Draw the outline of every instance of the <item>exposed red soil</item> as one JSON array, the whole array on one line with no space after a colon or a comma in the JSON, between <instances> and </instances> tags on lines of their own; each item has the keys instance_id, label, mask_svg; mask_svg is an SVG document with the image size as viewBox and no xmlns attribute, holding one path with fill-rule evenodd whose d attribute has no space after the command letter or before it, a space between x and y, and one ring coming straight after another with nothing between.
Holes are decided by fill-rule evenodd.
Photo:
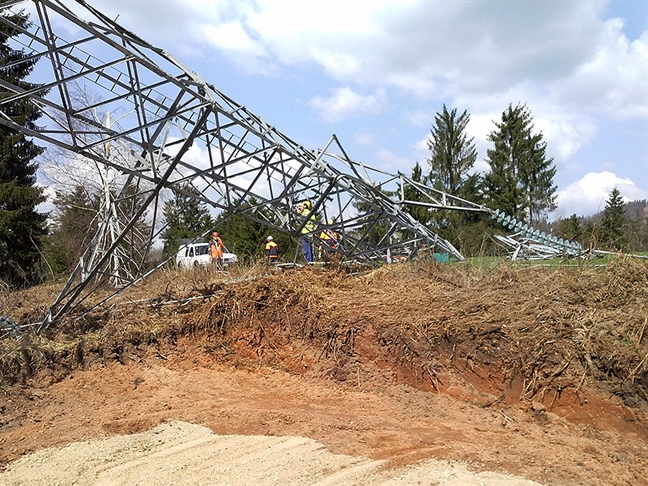
<instances>
[{"instance_id":1,"label":"exposed red soil","mask_svg":"<svg viewBox=\"0 0 648 486\"><path fill-rule=\"evenodd\" d=\"M235 284L224 284L215 279L198 289L197 284L177 277L158 285L172 301L186 299L184 304L147 306L127 303L151 294L152 287L139 288L119 306L50 334L49 339L70 342L73 328L79 341L74 352L52 353L45 364L32 364L30 373L5 361L5 375L19 381L5 380L0 397L0 461L4 464L30 452L75 441L143 431L169 419L201 424L218 434L302 436L318 440L333 452L387 460L391 468L431 458L467 461L474 470L505 472L550 485L642 485L648 471L648 432L645 401L640 394L647 375L642 362L647 299L645 265L625 264L620 269L563 271L500 269L487 276L442 271L434 267L414 267L350 276L337 272L305 271L281 274ZM636 357L611 360L593 334L625 321L624 333L636 339ZM187 300L201 292L206 299ZM625 377L614 377L625 366Z\"/></svg>"}]
</instances>

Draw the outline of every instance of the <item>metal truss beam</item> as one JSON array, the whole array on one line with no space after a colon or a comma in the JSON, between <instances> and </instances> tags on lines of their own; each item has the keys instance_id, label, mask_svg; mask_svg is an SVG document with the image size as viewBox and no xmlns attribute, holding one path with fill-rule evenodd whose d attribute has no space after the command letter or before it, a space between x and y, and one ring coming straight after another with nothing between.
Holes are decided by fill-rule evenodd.
<instances>
[{"instance_id":1,"label":"metal truss beam","mask_svg":"<svg viewBox=\"0 0 648 486\"><path fill-rule=\"evenodd\" d=\"M107 208L103 226L46 316L41 330L80 305L96 287L111 278L119 283L116 293L145 276L145 254L129 255L127 276L117 275L113 257L143 215L147 215L153 229L147 237L149 247L165 229L160 210L170 191L181 192L187 184L198 190L198 195L184 193L229 216L240 215L263 223L273 230L299 236L305 223L294 209L299 202L309 200L320 224L310 236L316 240L322 229L331 228L341 235L342 251L346 260L381 261L386 252L396 251L412 255L420 248L447 253L460 261L464 258L452 245L402 210L408 203L399 191L407 184L426 194L425 202L432 210L443 208L476 211L487 209L445 194L439 193L399 175L382 172L350 158L334 134L323 149L308 150L186 68L164 50L156 48L102 14L84 1L37 0L4 2L3 13L16 12L25 7L31 14L32 26L11 41L31 60L38 60L32 81L43 85L27 90L1 79L0 125L22 132L49 146L62 148L121 175L116 194L137 198L142 203L125 224L109 226L112 210ZM42 126L35 130L26 129L4 114L2 107L15 102L30 102L43 113ZM112 113L120 122L106 125L103 118ZM118 234L106 240L106 228L118 228ZM91 93L93 101L81 100L78 93ZM7 16L0 16L0 22L11 24ZM380 238L375 238L375 227L381 227ZM75 32L75 39L65 39L69 32Z\"/></svg>"}]
</instances>

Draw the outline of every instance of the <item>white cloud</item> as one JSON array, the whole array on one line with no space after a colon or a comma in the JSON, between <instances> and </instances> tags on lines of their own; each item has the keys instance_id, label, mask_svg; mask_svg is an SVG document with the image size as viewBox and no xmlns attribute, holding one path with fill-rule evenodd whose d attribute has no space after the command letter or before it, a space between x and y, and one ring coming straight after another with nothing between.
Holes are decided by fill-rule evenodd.
<instances>
[{"instance_id":1,"label":"white cloud","mask_svg":"<svg viewBox=\"0 0 648 486\"><path fill-rule=\"evenodd\" d=\"M312 62L320 65L329 76L340 82L398 87L424 96L444 91L486 93L528 80L562 78L592 59L600 43L618 43L618 31L605 25L599 18L604 5L599 2L498 2L346 1L343 8L334 2L310 1L306 3L274 1L256 3L257 8L238 11L239 20L254 37L267 46L273 57L287 65Z\"/></svg>"},{"instance_id":2,"label":"white cloud","mask_svg":"<svg viewBox=\"0 0 648 486\"><path fill-rule=\"evenodd\" d=\"M256 57L263 55L266 50L246 32L242 24L236 20L231 22L213 25L209 24L202 26L202 34L210 43L227 52L238 55Z\"/></svg>"},{"instance_id":3,"label":"white cloud","mask_svg":"<svg viewBox=\"0 0 648 486\"><path fill-rule=\"evenodd\" d=\"M375 142L375 138L373 134L367 131L363 130L359 130L354 134L353 138L353 142L357 145L365 146L369 147L373 146Z\"/></svg>"},{"instance_id":4,"label":"white cloud","mask_svg":"<svg viewBox=\"0 0 648 486\"><path fill-rule=\"evenodd\" d=\"M395 174L398 172L404 173L406 175L411 175L413 165L411 160L399 156L389 151L383 150L376 153L377 164L370 164L374 167L382 167L387 169L390 173Z\"/></svg>"},{"instance_id":5,"label":"white cloud","mask_svg":"<svg viewBox=\"0 0 648 486\"><path fill-rule=\"evenodd\" d=\"M557 81L551 93L555 100L571 106L578 106L587 111L599 111L610 115L618 119L640 119L648 116L648 78L646 74L648 67L648 32L644 32L639 38L631 43L622 32L623 24L618 18L605 23L603 28L604 38L596 46L596 52L584 63L576 67L573 74L561 81Z\"/></svg>"},{"instance_id":6,"label":"white cloud","mask_svg":"<svg viewBox=\"0 0 648 486\"><path fill-rule=\"evenodd\" d=\"M588 117L580 117L573 113L564 113L558 108L551 110L545 110L537 116L534 116L534 122L535 133L542 133L544 141L554 154L556 158L557 163L571 159L584 145L589 144L596 134L596 124Z\"/></svg>"},{"instance_id":7,"label":"white cloud","mask_svg":"<svg viewBox=\"0 0 648 486\"><path fill-rule=\"evenodd\" d=\"M478 149L479 153L485 153L487 147L490 147L490 143L487 139L488 136L495 128L493 121L497 121L501 120L501 112L497 113L482 115L477 115L471 114L469 124L467 125L466 132L469 137L474 139L476 146Z\"/></svg>"},{"instance_id":8,"label":"white cloud","mask_svg":"<svg viewBox=\"0 0 648 486\"><path fill-rule=\"evenodd\" d=\"M286 65L314 62L332 77L340 81L371 85L392 85L422 93L439 84L453 84L458 91L487 92L529 79L548 79L565 76L592 59L602 43L618 53L619 27L613 22L606 24L599 18L606 4L599 2L439 2L388 0L377 2L363 0L348 0L343 3L313 0L306 2L273 0L250 2L207 2L194 0L183 2L156 2L156 22L150 22L150 4L146 2L97 2L102 10L120 15L120 21L155 39L162 40L169 46L192 42L201 38L207 41L205 45L231 52L234 48L242 55L259 56L261 44L269 62L279 60Z\"/></svg>"},{"instance_id":9,"label":"white cloud","mask_svg":"<svg viewBox=\"0 0 648 486\"><path fill-rule=\"evenodd\" d=\"M373 114L378 113L384 110L386 102L384 98L384 93L380 90L370 95L362 95L357 93L348 87L336 88L329 97L318 96L309 101L309 105L320 113L320 117L327 121L338 121L346 118L369 114Z\"/></svg>"},{"instance_id":10,"label":"white cloud","mask_svg":"<svg viewBox=\"0 0 648 486\"><path fill-rule=\"evenodd\" d=\"M629 179L622 179L612 172L607 172L589 173L563 190L558 192L557 199L558 209L556 213L556 218L564 218L574 214L581 216L589 216L603 210L610 193L616 187L625 201L642 200L648 198L648 194Z\"/></svg>"},{"instance_id":11,"label":"white cloud","mask_svg":"<svg viewBox=\"0 0 648 486\"><path fill-rule=\"evenodd\" d=\"M39 183L37 183L36 186L42 189L45 200L36 207L36 211L40 213L49 213L53 212L55 208L54 201L56 197L56 193L55 188Z\"/></svg>"},{"instance_id":12,"label":"white cloud","mask_svg":"<svg viewBox=\"0 0 648 486\"><path fill-rule=\"evenodd\" d=\"M624 35L622 19L603 20L606 2L438 2L387 0L380 1L348 0L343 3L313 0L305 2L275 0L248 2L208 2L194 0L182 2L161 2L156 5L156 23L150 22L150 3L98 1L100 8L112 12L119 12L123 21L181 51L219 50L249 72L276 73L280 62L286 69L315 64L335 82L347 84L349 90L394 88L427 98L452 98L476 115L500 112L510 103L522 100L533 106L549 104L562 109L561 134L557 150L561 157L569 157L578 151L593 130L576 124L565 125L567 119L575 119L575 110L602 111L620 119L648 116L648 79L645 74L648 64L648 32L631 41ZM337 120L354 115L356 110L348 109L327 117ZM317 108L324 99L321 94L312 105ZM585 130L585 140L579 140Z\"/></svg>"},{"instance_id":13,"label":"white cloud","mask_svg":"<svg viewBox=\"0 0 648 486\"><path fill-rule=\"evenodd\" d=\"M416 141L415 147L416 151L426 158L429 157L430 153L428 146L428 142L430 138L430 137L429 133L426 137L421 139L417 142Z\"/></svg>"}]
</instances>

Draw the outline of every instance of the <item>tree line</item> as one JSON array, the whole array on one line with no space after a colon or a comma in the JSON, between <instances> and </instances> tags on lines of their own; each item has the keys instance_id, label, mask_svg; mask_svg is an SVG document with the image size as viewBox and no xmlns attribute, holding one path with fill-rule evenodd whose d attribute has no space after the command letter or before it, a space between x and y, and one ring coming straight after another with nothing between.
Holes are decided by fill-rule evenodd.
<instances>
[{"instance_id":1,"label":"tree line","mask_svg":"<svg viewBox=\"0 0 648 486\"><path fill-rule=\"evenodd\" d=\"M589 217L574 215L549 222L549 216L556 208L555 163L547 156L542 134L534 131L532 113L525 104L510 104L487 138L494 146L487 150L486 161L490 169L483 175L473 170L477 155L474 140L467 137L466 130L470 117L466 110L459 115L457 109L448 110L445 105L437 115L428 140L430 156L425 165L427 175L419 162L413 167L411 178L439 190L485 206L493 210L497 209L528 225L561 238L580 243L586 248L613 251L639 252L648 250L648 215L646 201L633 202L633 210L629 211L618 188L611 189L603 213ZM485 240L484 236L504 229L485 213L473 213L450 210L430 212L421 208L414 208L409 212L418 220L435 228L441 236L453 242L465 256L490 255L502 251L493 240Z\"/></svg>"},{"instance_id":2,"label":"tree line","mask_svg":"<svg viewBox=\"0 0 648 486\"><path fill-rule=\"evenodd\" d=\"M581 244L614 251L646 251L648 228L644 201L636 217L629 213L618 189L612 190L602 214L587 219L576 215L552 222L547 218L556 207L555 163L548 155L542 134L534 131L532 112L525 104L509 104L487 139L493 144L487 151L488 172L481 174L474 170L477 157L474 139L468 137L466 130L470 119L469 113L443 107L435 116L428 141L429 157L423 164L415 162L410 179L433 188L492 209L498 209L520 221ZM36 208L45 200L43 188L37 184L35 159L45 150L18 131L0 125L0 284L13 289L68 275L98 228L102 204L106 196L80 183L57 193L51 215L39 213ZM184 186L165 202L163 210L166 227L161 236L163 246L159 255L150 255L151 263L174 256L181 238L199 238L217 227L230 251L237 253L242 261L262 258L268 230L264 225L240 216L213 215L205 204L192 197L193 188ZM405 209L415 218L452 243L466 256L496 254L502 250L487 235L503 230L485 213L446 210L430 211L420 206L409 206ZM12 48L9 40L21 33L3 22L0 26L0 65L7 66L0 71L0 78L27 90L40 87L27 81L36 63L21 50ZM20 102L3 104L3 114L26 128L34 129L41 114L33 103ZM298 258L297 240L286 234L275 234L275 238L286 260ZM108 194L115 201L119 200L117 213L124 218L136 213L139 201ZM29 28L28 15L11 14L11 22L23 29ZM144 235L149 229L144 218L135 230ZM405 195L410 201L422 196L413 192ZM124 243L132 246L140 240L134 237ZM0 91L0 100L11 94Z\"/></svg>"}]
</instances>

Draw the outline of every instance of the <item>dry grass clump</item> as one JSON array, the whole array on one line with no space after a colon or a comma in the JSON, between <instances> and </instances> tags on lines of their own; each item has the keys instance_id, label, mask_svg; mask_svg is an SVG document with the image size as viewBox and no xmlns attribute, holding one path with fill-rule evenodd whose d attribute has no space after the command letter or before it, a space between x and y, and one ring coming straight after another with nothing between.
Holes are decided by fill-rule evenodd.
<instances>
[{"instance_id":1,"label":"dry grass clump","mask_svg":"<svg viewBox=\"0 0 648 486\"><path fill-rule=\"evenodd\" d=\"M604 384L611 392L620 395L629 405L647 400L647 368L648 343L645 336L648 298L648 267L645 262L628 258L619 258L606 268L593 267L550 269L516 269L512 278L510 269L505 270L511 289L505 286L494 294L489 292L482 295L482 306L497 299L506 306L507 315L501 312L499 322L509 327L505 341L510 343L511 362L524 379L523 396L531 397L551 391L555 393L570 388L578 392L587 380L595 384ZM490 278L501 282L498 268ZM497 344L504 345L501 338Z\"/></svg>"},{"instance_id":2,"label":"dry grass clump","mask_svg":"<svg viewBox=\"0 0 648 486\"><path fill-rule=\"evenodd\" d=\"M206 268L185 272L163 271L84 316L67 316L64 322L40 336L26 335L19 344L7 339L0 342L0 369L6 381L23 380L44 367L62 375L67 370L108 359L130 360L163 343L171 346L180 335L194 340L217 359L258 360L298 372L315 371L343 381L349 379L362 367L376 367L441 390L444 373L467 373L482 380L496 381L512 388L519 382L519 399L558 398L567 389L577 394L586 387L597 386L619 395L630 405L638 406L648 401L648 266L642 261L619 258L606 267L520 267L510 263L488 268L421 263L393 265L351 275L338 267L327 269L305 268L267 274L266 267L241 267L221 273ZM3 296L3 301L14 307L27 297Z\"/></svg>"}]
</instances>

